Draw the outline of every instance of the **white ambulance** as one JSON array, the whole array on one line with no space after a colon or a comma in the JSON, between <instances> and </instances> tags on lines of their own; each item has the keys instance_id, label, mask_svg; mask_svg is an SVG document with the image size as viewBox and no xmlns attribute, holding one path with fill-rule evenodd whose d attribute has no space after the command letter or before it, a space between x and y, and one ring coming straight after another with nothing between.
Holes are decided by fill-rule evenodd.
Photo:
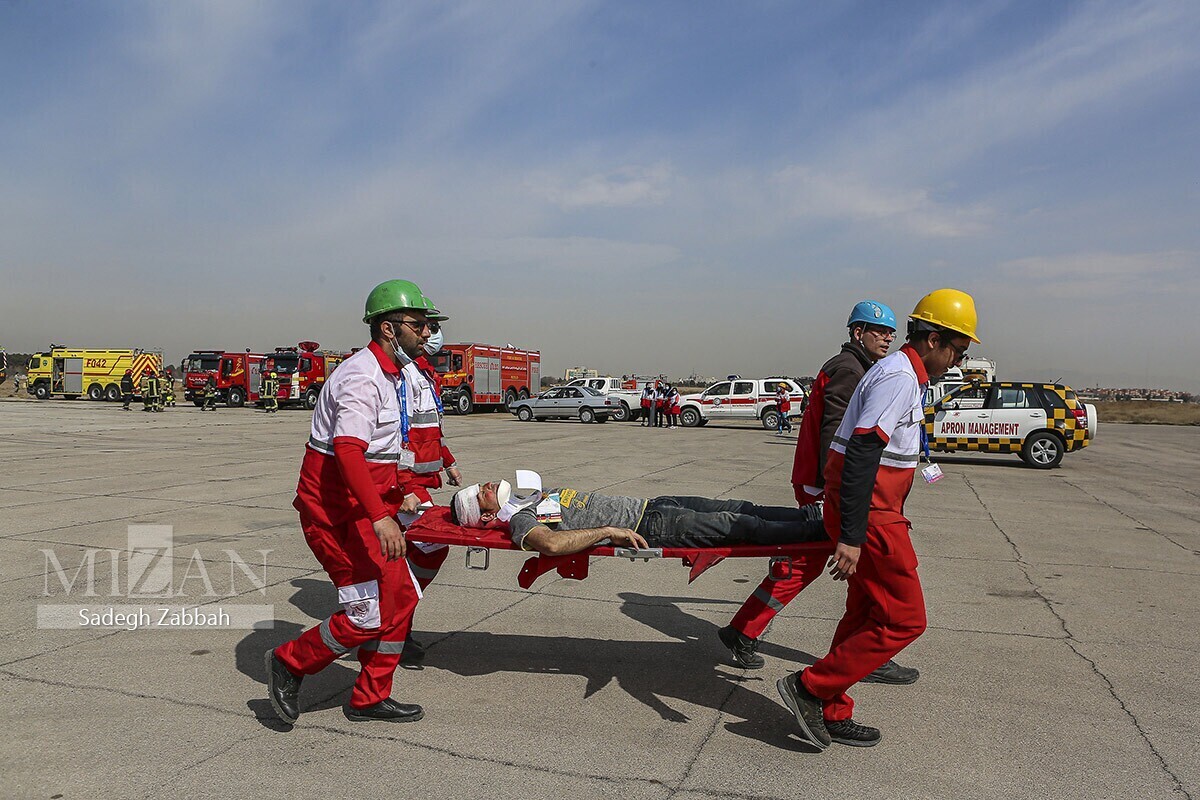
<instances>
[{"instance_id":1,"label":"white ambulance","mask_svg":"<svg viewBox=\"0 0 1200 800\"><path fill-rule=\"evenodd\" d=\"M737 377L711 384L703 393L683 396L680 403L680 422L685 427L696 427L706 425L710 420L759 419L765 429L774 430L778 427L778 412L775 399L777 387L781 384L785 386L791 399L791 408L788 414L789 419L801 416L806 396L804 390L799 383L789 378L775 377L760 379L745 379Z\"/></svg>"}]
</instances>

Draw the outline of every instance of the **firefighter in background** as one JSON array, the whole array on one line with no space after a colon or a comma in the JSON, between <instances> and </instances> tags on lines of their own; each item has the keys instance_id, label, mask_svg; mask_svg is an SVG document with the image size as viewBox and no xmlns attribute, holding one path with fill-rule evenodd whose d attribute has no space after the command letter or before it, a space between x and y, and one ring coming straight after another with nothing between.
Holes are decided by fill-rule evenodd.
<instances>
[{"instance_id":1,"label":"firefighter in background","mask_svg":"<svg viewBox=\"0 0 1200 800\"><path fill-rule=\"evenodd\" d=\"M140 389L143 402L143 412L150 412L154 410L156 399L156 380L150 367L146 367L143 372L140 384Z\"/></svg>"},{"instance_id":2,"label":"firefighter in background","mask_svg":"<svg viewBox=\"0 0 1200 800\"><path fill-rule=\"evenodd\" d=\"M431 333L430 324L447 319L413 282L393 279L376 286L367 298L364 321L370 325L371 343L342 362L324 386L315 409L294 503L307 543L336 586L342 609L298 637L265 654L269 699L280 719L293 724L299 715L299 690L303 676L317 673L357 647L361 671L344 712L350 721L417 721L424 715L420 706L400 703L391 698L392 684L420 591L406 558L406 542L395 515L414 513L427 494L410 482L440 454L440 428L431 385L414 365Z\"/></svg>"},{"instance_id":3,"label":"firefighter in background","mask_svg":"<svg viewBox=\"0 0 1200 800\"><path fill-rule=\"evenodd\" d=\"M121 379L120 384L120 389L122 394L123 406L123 410L127 411L130 410L130 405L133 399L135 391L134 381L131 369L126 369Z\"/></svg>"},{"instance_id":4,"label":"firefighter in background","mask_svg":"<svg viewBox=\"0 0 1200 800\"><path fill-rule=\"evenodd\" d=\"M441 401L441 377L429 360L429 356L436 355L442 348L445 339L439 321L434 321L431 325L431 334L424 347L424 354L415 360L415 365L432 384L438 412L441 460L447 483L452 486L462 486L462 476L454 457L446 445L443 425L444 421L444 411ZM449 553L447 545L416 542L409 545L408 556L410 566L423 593L432 582ZM408 668L418 668L425 655L424 647L410 635L406 641L400 665ZM426 489L441 488L442 482L439 473L427 473L423 476L414 475L411 480L414 485L422 485Z\"/></svg>"},{"instance_id":5,"label":"firefighter in background","mask_svg":"<svg viewBox=\"0 0 1200 800\"><path fill-rule=\"evenodd\" d=\"M818 502L822 496L824 481L822 476L828 449L854 392L867 369L886 355L896 333L895 313L886 304L865 299L854 306L847 322L848 336L839 353L824 364L811 387L808 406L801 423L795 454L792 480L795 496L800 506ZM766 661L757 653L758 639L774 617L810 583L820 576L826 560L811 556L800 556L792 559L782 574L769 573L735 615L730 626L720 629L719 635L741 667L752 669L762 668ZM919 671L889 661L868 677L870 682L904 685L918 680Z\"/></svg>"},{"instance_id":6,"label":"firefighter in background","mask_svg":"<svg viewBox=\"0 0 1200 800\"><path fill-rule=\"evenodd\" d=\"M831 443L825 470L824 520L827 534L837 542L829 573L837 580L848 580L847 607L836 629L828 654L806 669L779 679L776 686L804 736L822 750L834 741L855 746L872 746L881 739L880 730L855 722L849 689L921 635L926 627L926 612L904 505L919 462L924 421L923 398L928 385L964 359L970 343L976 342L977 317L973 297L957 289L939 289L920 299L909 318L906 345L871 366L859 384Z\"/></svg>"},{"instance_id":7,"label":"firefighter in background","mask_svg":"<svg viewBox=\"0 0 1200 800\"><path fill-rule=\"evenodd\" d=\"M200 409L201 411L210 410L215 410L215 406L217 397L217 382L216 375L210 372L207 376L203 389L204 393L203 398L203 403Z\"/></svg>"},{"instance_id":8,"label":"firefighter in background","mask_svg":"<svg viewBox=\"0 0 1200 800\"><path fill-rule=\"evenodd\" d=\"M162 398L161 403L163 407L175 407L174 378L173 373L168 370L163 372L161 390Z\"/></svg>"},{"instance_id":9,"label":"firefighter in background","mask_svg":"<svg viewBox=\"0 0 1200 800\"><path fill-rule=\"evenodd\" d=\"M262 384L261 395L263 402L264 411L267 413L274 413L278 411L278 405L279 380L276 372L273 370L263 377Z\"/></svg>"}]
</instances>

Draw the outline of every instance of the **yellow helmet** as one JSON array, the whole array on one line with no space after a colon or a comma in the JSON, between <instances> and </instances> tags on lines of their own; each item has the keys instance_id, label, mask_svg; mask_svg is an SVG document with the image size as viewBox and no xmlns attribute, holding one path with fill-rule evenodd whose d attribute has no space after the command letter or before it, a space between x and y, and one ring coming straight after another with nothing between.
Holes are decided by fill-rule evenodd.
<instances>
[{"instance_id":1,"label":"yellow helmet","mask_svg":"<svg viewBox=\"0 0 1200 800\"><path fill-rule=\"evenodd\" d=\"M977 344L981 343L976 335L977 315L973 298L965 292L950 288L944 288L933 291L922 298L917 304L909 318L914 321L927 323L951 330L967 337Z\"/></svg>"}]
</instances>

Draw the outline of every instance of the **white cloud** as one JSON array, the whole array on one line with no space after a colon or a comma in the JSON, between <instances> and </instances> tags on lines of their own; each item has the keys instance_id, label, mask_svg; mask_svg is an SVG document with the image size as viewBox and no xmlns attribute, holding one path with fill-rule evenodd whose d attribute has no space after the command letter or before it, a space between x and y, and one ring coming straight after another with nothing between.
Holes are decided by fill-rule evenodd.
<instances>
[{"instance_id":1,"label":"white cloud","mask_svg":"<svg viewBox=\"0 0 1200 800\"><path fill-rule=\"evenodd\" d=\"M671 176L671 169L662 163L648 167L628 166L605 173L594 173L566 186L545 176L536 176L530 180L531 186L538 187L552 203L568 209L590 207L616 207L658 205L665 201L670 193L668 186Z\"/></svg>"}]
</instances>

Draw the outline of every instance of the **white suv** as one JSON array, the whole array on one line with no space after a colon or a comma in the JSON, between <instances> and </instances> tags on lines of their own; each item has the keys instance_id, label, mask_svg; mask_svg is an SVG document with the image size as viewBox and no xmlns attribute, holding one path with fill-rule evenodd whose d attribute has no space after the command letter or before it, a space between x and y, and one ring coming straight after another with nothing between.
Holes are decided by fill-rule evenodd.
<instances>
[{"instance_id":1,"label":"white suv","mask_svg":"<svg viewBox=\"0 0 1200 800\"><path fill-rule=\"evenodd\" d=\"M762 379L748 379L736 378L715 383L699 394L692 394L681 397L680 423L687 428L705 425L711 420L742 419L760 419L764 428L774 431L778 426L778 414L775 397L778 385L784 384L792 400L788 418L800 417L806 397L804 390L796 381L781 376Z\"/></svg>"}]
</instances>

